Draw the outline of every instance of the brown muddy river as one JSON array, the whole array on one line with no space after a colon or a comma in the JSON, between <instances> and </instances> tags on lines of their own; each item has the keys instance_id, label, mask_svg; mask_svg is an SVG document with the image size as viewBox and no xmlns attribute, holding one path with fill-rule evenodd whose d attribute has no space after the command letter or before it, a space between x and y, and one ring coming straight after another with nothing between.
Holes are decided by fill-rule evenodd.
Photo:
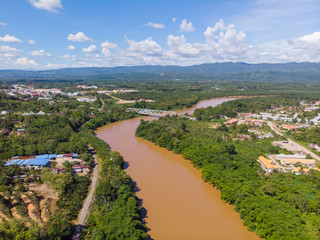
<instances>
[{"instance_id":1,"label":"brown muddy river","mask_svg":"<svg viewBox=\"0 0 320 240\"><path fill-rule=\"evenodd\" d=\"M156 118L148 117L142 117L110 124L100 128L96 132L98 137L107 142L113 150L119 151L128 164L126 171L136 183L138 190L136 194L142 201L142 206L146 211L145 221L150 230L148 233L152 239L159 240L207 240L211 239L220 240L247 240L260 239L255 233L249 232L243 224L238 213L234 211L233 206L224 203L220 198L220 192L209 184L202 181L201 172L193 167L191 163L180 156L145 140L135 137L135 131L138 126L141 119L148 120L153 120ZM187 111L190 115L195 108L211 106L215 106L225 101L232 100L229 98L213 99L200 102L195 107L178 112L183 115Z\"/></svg>"}]
</instances>

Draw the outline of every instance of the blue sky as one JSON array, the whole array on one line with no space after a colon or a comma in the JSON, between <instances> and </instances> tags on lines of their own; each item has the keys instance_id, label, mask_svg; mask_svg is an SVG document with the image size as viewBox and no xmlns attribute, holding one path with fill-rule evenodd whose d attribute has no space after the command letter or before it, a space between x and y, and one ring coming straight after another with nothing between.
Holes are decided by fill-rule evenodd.
<instances>
[{"instance_id":1,"label":"blue sky","mask_svg":"<svg viewBox=\"0 0 320 240\"><path fill-rule=\"evenodd\" d=\"M266 62L270 63L295 62L320 62L320 0L314 0L275 0L229 1L199 0L195 1L139 0L112 1L92 0L0 0L0 69L47 69L69 67L104 66L157 65L187 65L227 61L255 63Z\"/></svg>"}]
</instances>

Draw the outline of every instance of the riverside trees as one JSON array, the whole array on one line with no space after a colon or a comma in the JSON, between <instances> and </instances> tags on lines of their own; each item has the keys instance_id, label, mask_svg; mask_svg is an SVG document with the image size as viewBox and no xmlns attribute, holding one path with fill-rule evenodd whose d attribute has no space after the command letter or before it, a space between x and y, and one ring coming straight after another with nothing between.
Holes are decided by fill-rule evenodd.
<instances>
[{"instance_id":1,"label":"riverside trees","mask_svg":"<svg viewBox=\"0 0 320 240\"><path fill-rule=\"evenodd\" d=\"M258 235L265 239L319 239L320 222L319 217L320 198L318 194L320 173L316 171L311 170L309 175L298 175L276 172L270 175L264 175L256 160L258 156L267 153L279 153L280 148L271 145L272 139L248 139L244 141L232 141L232 135L244 130L240 127L219 128L213 129L208 127L208 122L196 122L180 117L171 117L167 116L156 121L148 122L142 120L135 134L181 155L186 159L190 159L194 166L201 169L204 180L210 182L220 190L222 199L234 205L240 216L251 231L255 231Z\"/></svg>"}]
</instances>

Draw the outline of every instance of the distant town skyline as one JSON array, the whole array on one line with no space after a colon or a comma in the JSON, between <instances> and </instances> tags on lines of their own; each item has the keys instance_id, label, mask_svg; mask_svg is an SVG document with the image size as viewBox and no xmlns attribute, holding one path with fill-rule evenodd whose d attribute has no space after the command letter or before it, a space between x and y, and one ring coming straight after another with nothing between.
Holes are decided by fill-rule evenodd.
<instances>
[{"instance_id":1,"label":"distant town skyline","mask_svg":"<svg viewBox=\"0 0 320 240\"><path fill-rule=\"evenodd\" d=\"M31 69L35 70L71 67L102 67L148 65L188 65L219 62L276 63L295 62L320 62L320 2L316 0L307 0L303 1L289 0L217 1L202 0L194 1L164 1L144 0L133 1L125 0L121 1L45 0L0 0L0 69Z\"/></svg>"}]
</instances>

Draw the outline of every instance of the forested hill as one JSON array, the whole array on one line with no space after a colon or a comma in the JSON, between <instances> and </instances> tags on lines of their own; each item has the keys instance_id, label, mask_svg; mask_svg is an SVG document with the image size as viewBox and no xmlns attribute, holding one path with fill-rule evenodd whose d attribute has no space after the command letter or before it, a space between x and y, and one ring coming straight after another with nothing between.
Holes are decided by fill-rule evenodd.
<instances>
[{"instance_id":1,"label":"forested hill","mask_svg":"<svg viewBox=\"0 0 320 240\"><path fill-rule=\"evenodd\" d=\"M273 64L257 64L237 63L227 62L225 63L217 63L188 66L137 66L115 67L100 67L78 68L69 68L54 70L31 71L19 70L0 70L0 80L7 79L31 79L29 78L38 79L80 78L98 77L98 78L110 76L117 74L141 73L148 74L173 74L210 75L233 74L241 73L264 72L288 72L292 73L299 72L307 72L320 73L320 63L295 63Z\"/></svg>"}]
</instances>

